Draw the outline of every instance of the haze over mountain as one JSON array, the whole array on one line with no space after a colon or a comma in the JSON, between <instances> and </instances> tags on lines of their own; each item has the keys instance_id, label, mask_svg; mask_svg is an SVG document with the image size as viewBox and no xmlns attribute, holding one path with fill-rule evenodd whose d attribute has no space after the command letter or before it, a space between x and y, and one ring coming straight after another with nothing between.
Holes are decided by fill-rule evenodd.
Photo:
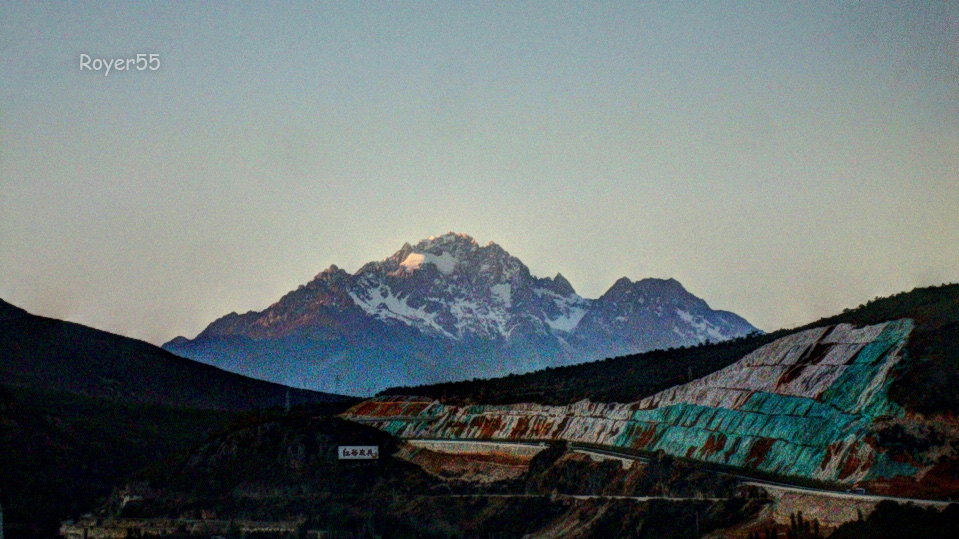
<instances>
[{"instance_id":1,"label":"haze over mountain","mask_svg":"<svg viewBox=\"0 0 959 539\"><path fill-rule=\"evenodd\" d=\"M171 352L251 376L303 387L351 393L367 393L384 387L511 374L630 353L723 340L758 330L737 314L714 310L673 279L618 280L601 298L582 298L562 275L542 278L531 275L527 266L492 241L483 247L469 236L452 232L403 246L387 259L366 264L352 275L334 265L263 311L229 314L213 322L193 340L179 337L163 345Z\"/></svg>"}]
</instances>

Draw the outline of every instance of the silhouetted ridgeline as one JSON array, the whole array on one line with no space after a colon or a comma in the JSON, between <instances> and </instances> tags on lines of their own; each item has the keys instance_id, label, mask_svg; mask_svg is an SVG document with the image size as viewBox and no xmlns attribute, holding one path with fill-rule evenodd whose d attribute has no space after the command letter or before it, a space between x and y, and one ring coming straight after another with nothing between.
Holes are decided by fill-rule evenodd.
<instances>
[{"instance_id":1,"label":"silhouetted ridgeline","mask_svg":"<svg viewBox=\"0 0 959 539\"><path fill-rule=\"evenodd\" d=\"M242 376L174 355L148 343L68 322L32 315L5 303L0 313L0 383L13 386L32 387L136 402L209 409L242 410L284 405L288 390L293 404L343 400L338 396L287 387Z\"/></svg>"},{"instance_id":2,"label":"silhouetted ridgeline","mask_svg":"<svg viewBox=\"0 0 959 539\"><path fill-rule=\"evenodd\" d=\"M288 392L291 404L338 409L351 399L258 381L172 355L150 344L75 324L36 316L0 300L0 456L0 501L3 505L6 537L53 537L61 521L89 511L130 473L172 453L195 445L210 435L235 426L254 410L285 405Z\"/></svg>"}]
</instances>

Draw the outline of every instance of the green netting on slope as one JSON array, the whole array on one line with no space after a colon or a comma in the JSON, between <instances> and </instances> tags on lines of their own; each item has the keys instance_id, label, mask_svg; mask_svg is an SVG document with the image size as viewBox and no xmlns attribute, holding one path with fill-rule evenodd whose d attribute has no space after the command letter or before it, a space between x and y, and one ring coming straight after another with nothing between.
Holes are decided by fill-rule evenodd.
<instances>
[{"instance_id":1,"label":"green netting on slope","mask_svg":"<svg viewBox=\"0 0 959 539\"><path fill-rule=\"evenodd\" d=\"M562 434L557 432L562 418L553 416L531 417L533 422L549 422L553 436L564 435L572 441L594 441L611 445L665 452L672 455L796 476L835 480L862 478L862 474L849 475L863 466L869 468L867 478L911 474L917 470L909 464L894 462L882 453L876 453L864 443L873 422L879 416L902 414L902 409L888 400L889 371L892 366L890 353L899 349L912 328L911 320L888 323L877 338L863 347L841 374L822 395L821 400L764 392L755 392L737 409L720 408L684 403L636 411L625 425L612 419L574 416ZM396 435L422 437L437 436L451 438L468 436L469 425L485 416L505 411L505 407L470 406L453 420L451 407L436 404L424 414L437 418L437 422L413 424L402 421L391 421L382 428ZM495 439L509 437L517 419L509 416L492 435Z\"/></svg>"},{"instance_id":2,"label":"green netting on slope","mask_svg":"<svg viewBox=\"0 0 959 539\"><path fill-rule=\"evenodd\" d=\"M902 413L901 407L888 400L888 385L892 382L887 376L883 381L876 378L887 365L885 360L892 350L903 343L913 327L912 320L900 320L888 323L877 338L863 347L843 374L823 393L823 401L841 410L857 413L874 418L880 415L897 415ZM876 387L869 387L876 381L883 382ZM865 396L868 402L861 402Z\"/></svg>"}]
</instances>

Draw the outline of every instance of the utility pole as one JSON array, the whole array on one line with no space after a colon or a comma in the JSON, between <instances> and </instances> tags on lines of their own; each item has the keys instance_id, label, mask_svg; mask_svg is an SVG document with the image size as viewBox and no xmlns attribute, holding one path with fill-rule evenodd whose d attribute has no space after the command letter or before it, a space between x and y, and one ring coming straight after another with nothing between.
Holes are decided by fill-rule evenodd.
<instances>
[{"instance_id":1,"label":"utility pole","mask_svg":"<svg viewBox=\"0 0 959 539\"><path fill-rule=\"evenodd\" d=\"M291 398L290 391L288 388L286 392L285 409L285 413L288 415L290 412L291 404L290 400ZM2 539L2 537L0 537L0 539Z\"/></svg>"}]
</instances>

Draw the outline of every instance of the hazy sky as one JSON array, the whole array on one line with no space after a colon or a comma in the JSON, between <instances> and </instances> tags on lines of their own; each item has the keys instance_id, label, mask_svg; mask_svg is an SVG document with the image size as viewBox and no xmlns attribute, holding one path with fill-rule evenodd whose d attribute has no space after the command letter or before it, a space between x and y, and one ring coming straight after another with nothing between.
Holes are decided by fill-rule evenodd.
<instances>
[{"instance_id":1,"label":"hazy sky","mask_svg":"<svg viewBox=\"0 0 959 539\"><path fill-rule=\"evenodd\" d=\"M959 279L959 6L953 2L853 2L659 3L261 3L240 7L218 3L2 3L0 7L0 298L36 312L159 343L181 334L191 337L223 313L264 308L332 263L354 272L365 262L386 258L404 243L453 230L500 244L541 276L563 272L581 295L598 298L617 278L674 277L715 308L733 310L766 331L804 323L880 295ZM157 71L80 71L81 58L134 58L138 53L159 55Z\"/></svg>"}]
</instances>

